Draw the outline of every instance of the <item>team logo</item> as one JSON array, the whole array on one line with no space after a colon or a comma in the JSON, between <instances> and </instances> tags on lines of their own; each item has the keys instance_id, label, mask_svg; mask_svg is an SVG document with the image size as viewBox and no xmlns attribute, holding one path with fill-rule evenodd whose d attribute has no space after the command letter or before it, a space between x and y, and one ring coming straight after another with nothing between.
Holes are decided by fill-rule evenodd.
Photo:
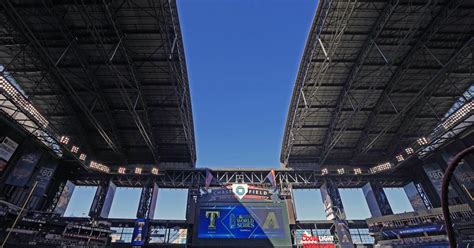
<instances>
[{"instance_id":1,"label":"team logo","mask_svg":"<svg viewBox=\"0 0 474 248\"><path fill-rule=\"evenodd\" d=\"M240 199L242 199L248 192L248 185L246 184L233 184L232 186L232 190L235 195Z\"/></svg>"}]
</instances>

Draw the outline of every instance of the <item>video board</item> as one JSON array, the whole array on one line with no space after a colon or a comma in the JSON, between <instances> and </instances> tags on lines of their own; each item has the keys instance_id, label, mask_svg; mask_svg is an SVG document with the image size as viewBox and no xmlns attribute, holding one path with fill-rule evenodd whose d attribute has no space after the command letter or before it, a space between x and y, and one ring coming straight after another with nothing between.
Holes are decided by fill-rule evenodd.
<instances>
[{"instance_id":1,"label":"video board","mask_svg":"<svg viewBox=\"0 0 474 248\"><path fill-rule=\"evenodd\" d=\"M202 206L199 211L198 238L265 238L286 238L285 230L288 222L284 216L282 205L276 205L260 204L258 205L244 205Z\"/></svg>"},{"instance_id":2,"label":"video board","mask_svg":"<svg viewBox=\"0 0 474 248\"><path fill-rule=\"evenodd\" d=\"M291 239L286 202L278 199L274 194L266 189L257 188L253 186L249 185L234 184L220 188L216 188L208 192L201 197L197 203L195 215L195 220L193 236L193 245L200 247L220 247L224 246L243 247L291 247Z\"/></svg>"}]
</instances>

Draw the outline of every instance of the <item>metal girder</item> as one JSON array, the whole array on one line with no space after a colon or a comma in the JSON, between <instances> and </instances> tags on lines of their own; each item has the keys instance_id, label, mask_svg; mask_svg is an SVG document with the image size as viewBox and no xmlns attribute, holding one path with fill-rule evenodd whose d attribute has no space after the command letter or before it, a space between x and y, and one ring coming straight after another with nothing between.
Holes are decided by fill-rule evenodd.
<instances>
[{"instance_id":1,"label":"metal girder","mask_svg":"<svg viewBox=\"0 0 474 248\"><path fill-rule=\"evenodd\" d=\"M283 170L276 170L275 172L277 185L282 186L290 185L294 188L318 188L325 182L330 181L339 187L360 187L369 182L376 182L385 187L401 187L410 182L410 178L405 177L391 176L389 180L385 175L371 175L367 174L363 175L321 175L321 171L307 170L299 170L295 171ZM115 174L110 176L111 180L118 186L141 187L148 185L154 182L161 188L199 188L205 186L206 170L168 170L164 171L160 171L158 175ZM270 182L266 178L270 170L237 170L233 171L227 170L213 170L209 172L213 175L211 186L216 187L236 183L241 183L256 184L264 186L270 186ZM95 174L88 174L86 175L77 175L77 177L72 179L76 185L96 185L103 180L103 176Z\"/></svg>"},{"instance_id":2,"label":"metal girder","mask_svg":"<svg viewBox=\"0 0 474 248\"><path fill-rule=\"evenodd\" d=\"M297 79L293 91L292 100L290 104L287 121L287 125L282 143L282 147L281 162L286 163L290 156L293 143L297 130L294 129L299 125L298 106L301 100L305 101L305 105L308 105L303 91L307 78L310 76L309 73L311 61L315 54L319 52L317 48L320 43L320 36L327 19L330 8L331 8L332 0L323 0L318 3L318 7L313 24L310 31L310 36L307 42L300 65L299 72L304 71L304 73L298 73ZM320 67L322 72L326 71L330 62L326 57L326 58ZM312 80L315 82L313 87L316 87L322 83L320 80ZM334 44L337 49L337 42ZM320 72L318 76L323 75Z\"/></svg>"},{"instance_id":3,"label":"metal girder","mask_svg":"<svg viewBox=\"0 0 474 248\"><path fill-rule=\"evenodd\" d=\"M412 66L417 51L426 45L426 44L430 39L440 28L441 24L445 22L456 10L460 5L462 1L451 1L434 18L421 36L417 40L416 44L412 46L403 59L400 65L392 75L390 79L387 83L385 89L381 94L375 105L375 109L371 113L365 126L364 131L357 142L360 146L353 154L360 154L365 152L370 149L373 144L377 141L379 137L388 130L387 127L375 138L368 142L369 136L367 135L370 131L378 114L381 110L386 97L393 91L395 85L399 82L405 71ZM389 122L389 128L394 122ZM396 116L400 116L399 112Z\"/></svg>"},{"instance_id":4,"label":"metal girder","mask_svg":"<svg viewBox=\"0 0 474 248\"><path fill-rule=\"evenodd\" d=\"M470 54L472 57L472 50L474 46L474 38L472 38L464 44L451 58L450 60L446 62L440 70L441 71L437 73L425 84L427 84L418 94L416 99L413 103L410 108L402 113L397 114L394 118L400 118L401 122L394 136L391 140L389 144L393 145L387 150L390 152L395 152L395 149L397 149L401 142L400 136L402 133L406 133L408 126L414 125L413 119L417 117L419 113L427 103L434 92L439 88L440 84L449 76L451 68L456 66L458 61L462 61L466 62L472 66L472 60L466 59ZM422 137L429 134L421 134L421 138ZM386 134L389 131L385 131ZM458 96L459 98L462 94Z\"/></svg>"},{"instance_id":5,"label":"metal girder","mask_svg":"<svg viewBox=\"0 0 474 248\"><path fill-rule=\"evenodd\" d=\"M90 87L93 89L91 94L95 95L95 101L99 103L102 108L103 112L102 112L106 117L107 123L111 130L114 142L118 151L122 154L121 148L121 144L119 138L117 134L117 128L112 116L111 115L111 110L104 98L104 93L100 86L99 82L95 78L91 70L91 66L87 60L84 56L84 52L79 48L77 41L77 37L74 37L70 29L66 26L64 21L59 19L57 15L51 8L48 4L44 4L51 16L55 17L56 26L61 30L61 34L63 35L65 40L69 42L69 46L68 47L57 61L55 65L59 66L62 59L66 54L70 50L72 50L74 56L79 66L88 79ZM90 109L91 112L94 112L95 102Z\"/></svg>"},{"instance_id":6,"label":"metal girder","mask_svg":"<svg viewBox=\"0 0 474 248\"><path fill-rule=\"evenodd\" d=\"M139 131L153 156L155 163L159 164L159 158L157 153L155 144L156 144L151 127L150 118L149 120L147 105L143 99L142 94L142 87L136 76L136 69L134 63L132 59L128 54L126 44L126 40L123 33L117 25L113 16L112 15L108 5L104 0L103 3L106 17L109 22L112 26L114 30L116 37L120 40L113 55L109 60L110 63L113 63L113 56L118 48L122 50L122 54L127 62L127 66L133 82L138 91L137 98L141 105L143 109L144 121L142 119L136 111L136 104L133 104L127 92L128 91L121 91L127 107L131 114L136 124Z\"/></svg>"},{"instance_id":7,"label":"metal girder","mask_svg":"<svg viewBox=\"0 0 474 248\"><path fill-rule=\"evenodd\" d=\"M107 5L104 1L104 14L108 22L113 26L113 35L118 42L113 51L108 51L103 40L101 31L97 28L97 24L93 22L94 18L91 18L89 12L86 8L87 6L82 3L76 6L83 20L87 25L87 31L91 34L102 57L103 65L107 66L110 71L116 76L117 80L114 80L114 83L121 99L126 107L126 111L130 113L139 132L152 155L155 163L158 163L159 157L157 153L153 136L150 126L150 121L148 117L148 111L141 94L141 86L136 77L135 68L133 62L129 56L126 48L124 45L124 38L112 17ZM133 79L130 79L124 76L116 66L113 60L117 52L122 53L126 61L127 70ZM143 110L141 114L145 115L145 121L143 121L136 107L138 102ZM136 91L136 96L130 96L129 90Z\"/></svg>"},{"instance_id":8,"label":"metal girder","mask_svg":"<svg viewBox=\"0 0 474 248\"><path fill-rule=\"evenodd\" d=\"M349 117L345 119L340 129L336 134L334 131L335 127L338 126L342 113L341 111L347 100L350 100L350 94L349 92L353 84L357 79L361 70L364 65L365 60L372 50L375 47L386 63L380 68L391 70L396 58L387 59L376 43L377 38L381 33L392 14L398 6L398 1L390 1L386 6L375 23L369 36L362 47L355 64L352 66L351 71L344 84L344 86L338 98L336 111L334 111L330 122L331 126L327 132L324 139L324 143L320 160L320 164L324 163L329 153L342 137L345 130L349 125L353 117L360 112L362 108L366 105L367 99L369 99L370 92L376 87L379 80L374 80L371 84L371 89L367 90L363 102L356 103L354 110ZM412 39L419 24L415 24L410 27L408 34L399 41L398 46L399 47ZM421 19L425 13L426 13L430 3L425 6ZM378 73L379 77L383 73Z\"/></svg>"},{"instance_id":9,"label":"metal girder","mask_svg":"<svg viewBox=\"0 0 474 248\"><path fill-rule=\"evenodd\" d=\"M83 112L91 123L97 130L104 140L112 150L119 152L114 142L89 109L77 93L69 80L57 65L55 60L51 57L47 50L41 44L38 39L21 17L13 4L8 0L1 1L5 14L9 19L9 20L31 45L38 56L47 66L52 74L54 75L57 80L64 88Z\"/></svg>"},{"instance_id":10,"label":"metal girder","mask_svg":"<svg viewBox=\"0 0 474 248\"><path fill-rule=\"evenodd\" d=\"M164 47L167 54L169 54L168 66L172 72L172 76L177 80L171 80L176 83L176 94L180 101L180 106L179 108L182 119L181 121L183 125L185 138L188 142L188 148L191 155L192 162L195 163L196 157L193 124L193 120L191 112L190 94L189 87L187 83L187 73L186 71L184 54L182 52L182 46L180 43L178 28L179 25L173 17L173 11L171 5L172 1L168 1L160 0L160 8L156 7L156 2L149 0L149 4L153 7L153 13L150 14L156 21L160 29L160 33L162 37L167 36L165 40L167 44ZM161 20L159 16L160 13L163 17L167 11L163 3L167 3L169 12L171 16L171 24L167 19ZM174 39L169 38L170 33L167 27L172 27L173 29ZM178 60L173 60L175 52L177 54ZM179 68L176 68L176 62L179 62Z\"/></svg>"}]
</instances>

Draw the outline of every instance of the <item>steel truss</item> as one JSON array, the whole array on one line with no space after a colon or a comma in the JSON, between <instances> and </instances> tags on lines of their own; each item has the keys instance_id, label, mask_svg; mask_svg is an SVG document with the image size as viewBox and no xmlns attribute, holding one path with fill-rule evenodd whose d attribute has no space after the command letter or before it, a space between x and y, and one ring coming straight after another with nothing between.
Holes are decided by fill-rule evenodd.
<instances>
[{"instance_id":1,"label":"steel truss","mask_svg":"<svg viewBox=\"0 0 474 248\"><path fill-rule=\"evenodd\" d=\"M472 78L472 37L466 23L473 18L468 1L447 1L443 3L429 1L417 3L397 0L384 2L367 1L359 2L326 0L320 2L301 63L292 98L281 153L281 162L290 167L298 168L306 163L317 168L328 165L373 165L391 157L417 139L429 135L436 123L440 123L447 108L447 103L451 103L463 94L468 81ZM417 82L415 71L431 76ZM371 26L365 32L359 25ZM450 25L461 23L455 31ZM339 160L335 159L343 153L344 157ZM328 162L329 154L333 154L332 160ZM354 39L356 45L350 45Z\"/></svg>"},{"instance_id":2,"label":"steel truss","mask_svg":"<svg viewBox=\"0 0 474 248\"><path fill-rule=\"evenodd\" d=\"M181 35L174 1L157 0L153 1L124 1L120 3L112 1L85 2L69 1L62 3L46 1L27 4L20 0L8 0L1 3L3 36L8 38L0 40L0 64L6 65L3 72L9 72L27 92L29 97L58 130L60 134L69 136L73 142L95 160L123 165L130 163L145 162L141 143L148 148L147 162L162 165L172 162L193 166L196 159L190 97ZM142 26L130 26L134 19L146 20ZM157 93L157 98L149 95ZM161 118L156 120L158 112ZM159 75L159 80L152 75ZM128 116L123 118L125 112Z\"/></svg>"},{"instance_id":3,"label":"steel truss","mask_svg":"<svg viewBox=\"0 0 474 248\"><path fill-rule=\"evenodd\" d=\"M160 171L159 175L140 175L130 174L126 175L116 174L115 175L93 174L79 175L75 178L71 179L76 185L96 185L105 180L112 180L117 186L136 187L141 187L151 185L155 183L161 188L205 188L206 170L167 170L165 171ZM284 170L275 171L277 185L282 188L318 188L325 182L331 182L340 188L350 188L361 187L369 182L376 183L384 187L402 187L411 181L410 178L394 175L389 177L382 175L321 175L321 171L310 171L298 170L296 171ZM237 183L243 183L261 185L267 187L272 187L267 178L269 170L240 170L236 171L222 170L212 170L213 179L210 186L215 187Z\"/></svg>"}]
</instances>

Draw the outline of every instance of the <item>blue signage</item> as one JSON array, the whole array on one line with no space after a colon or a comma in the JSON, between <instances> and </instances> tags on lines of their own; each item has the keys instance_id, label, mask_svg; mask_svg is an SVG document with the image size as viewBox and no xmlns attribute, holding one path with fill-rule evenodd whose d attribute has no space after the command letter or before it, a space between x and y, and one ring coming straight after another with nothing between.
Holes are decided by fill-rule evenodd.
<instances>
[{"instance_id":1,"label":"blue signage","mask_svg":"<svg viewBox=\"0 0 474 248\"><path fill-rule=\"evenodd\" d=\"M32 181L36 181L37 185L33 193L33 195L38 196L42 196L45 192L56 169L57 165L57 163L53 161L50 161L50 162L40 167L35 174Z\"/></svg>"},{"instance_id":2,"label":"blue signage","mask_svg":"<svg viewBox=\"0 0 474 248\"><path fill-rule=\"evenodd\" d=\"M422 226L405 228L395 229L382 231L382 236L386 238L395 237L399 235L415 234L420 233L424 233L443 232L445 229L444 225L440 224L435 224L437 225Z\"/></svg>"},{"instance_id":3,"label":"blue signage","mask_svg":"<svg viewBox=\"0 0 474 248\"><path fill-rule=\"evenodd\" d=\"M144 219L136 219L135 224L135 225L132 237L131 245L138 246L142 246L145 244L147 232L147 221Z\"/></svg>"},{"instance_id":4,"label":"blue signage","mask_svg":"<svg viewBox=\"0 0 474 248\"><path fill-rule=\"evenodd\" d=\"M251 206L237 205L217 206L202 206L199 211L198 238L210 238L233 239L252 239L287 238L287 228L288 224L284 215L284 211L281 205L274 205L268 204L256 206L250 205Z\"/></svg>"},{"instance_id":5,"label":"blue signage","mask_svg":"<svg viewBox=\"0 0 474 248\"><path fill-rule=\"evenodd\" d=\"M8 184L21 187L26 185L26 184L30 178L33 171L41 156L41 152L37 150L31 148L31 149L25 151L17 162L13 170L10 174L5 183Z\"/></svg>"}]
</instances>

